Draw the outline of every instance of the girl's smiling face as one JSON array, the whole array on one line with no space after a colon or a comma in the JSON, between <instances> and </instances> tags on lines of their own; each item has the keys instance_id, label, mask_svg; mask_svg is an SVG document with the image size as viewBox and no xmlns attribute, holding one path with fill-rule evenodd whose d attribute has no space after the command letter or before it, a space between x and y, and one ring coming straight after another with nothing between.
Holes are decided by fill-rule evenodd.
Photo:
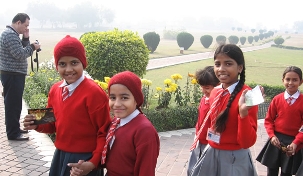
<instances>
[{"instance_id":1,"label":"girl's smiling face","mask_svg":"<svg viewBox=\"0 0 303 176\"><path fill-rule=\"evenodd\" d=\"M298 90L299 87L302 83L302 81L297 73L293 71L289 71L291 72L287 72L282 80L284 87L285 87L288 94L291 95L295 94Z\"/></svg>"},{"instance_id":2,"label":"girl's smiling face","mask_svg":"<svg viewBox=\"0 0 303 176\"><path fill-rule=\"evenodd\" d=\"M80 60L74 57L70 56L64 56L59 59L57 69L61 77L69 84L71 84L78 80L82 75L83 73L83 66Z\"/></svg>"},{"instance_id":3,"label":"girl's smiling face","mask_svg":"<svg viewBox=\"0 0 303 176\"><path fill-rule=\"evenodd\" d=\"M238 65L236 61L225 54L221 54L223 53L217 55L215 60L214 61L214 70L216 75L219 80L223 85L223 88L226 88L235 83L238 81L238 75L242 72L243 68L243 65Z\"/></svg>"}]
</instances>

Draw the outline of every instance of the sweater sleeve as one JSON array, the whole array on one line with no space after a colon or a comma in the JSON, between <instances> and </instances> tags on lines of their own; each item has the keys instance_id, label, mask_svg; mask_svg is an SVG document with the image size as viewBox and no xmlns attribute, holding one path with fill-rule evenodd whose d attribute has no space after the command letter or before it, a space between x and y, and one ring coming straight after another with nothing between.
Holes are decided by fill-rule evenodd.
<instances>
[{"instance_id":1,"label":"sweater sleeve","mask_svg":"<svg viewBox=\"0 0 303 176\"><path fill-rule=\"evenodd\" d=\"M270 104L269 109L268 107L268 111L264 120L264 125L266 130L269 137L269 138L273 138L271 137L275 136L274 131L274 122L277 115L277 109L275 105L276 101L276 98L274 98Z\"/></svg>"},{"instance_id":2,"label":"sweater sleeve","mask_svg":"<svg viewBox=\"0 0 303 176\"><path fill-rule=\"evenodd\" d=\"M135 135L134 138L135 139L136 153L137 154L135 163L134 174L136 176L154 176L155 174L155 170L157 162L158 154L159 156L160 144L159 137L156 131L153 126L149 123L148 124L150 125L145 125L143 128L142 126Z\"/></svg>"},{"instance_id":3,"label":"sweater sleeve","mask_svg":"<svg viewBox=\"0 0 303 176\"><path fill-rule=\"evenodd\" d=\"M248 110L248 115L242 119L239 114L238 117L238 142L242 148L246 149L254 145L256 141L257 137L257 116L258 106L254 106Z\"/></svg>"},{"instance_id":4,"label":"sweater sleeve","mask_svg":"<svg viewBox=\"0 0 303 176\"><path fill-rule=\"evenodd\" d=\"M110 114L110 110L108 102L108 98L103 90L100 91L102 91L101 95L100 92L96 93L87 100L88 101L87 106L90 118L92 124L94 124L96 129L97 129L97 143L96 148L93 152L92 158L88 161L92 162L97 168L100 163L105 142L108 128L111 122Z\"/></svg>"}]
</instances>

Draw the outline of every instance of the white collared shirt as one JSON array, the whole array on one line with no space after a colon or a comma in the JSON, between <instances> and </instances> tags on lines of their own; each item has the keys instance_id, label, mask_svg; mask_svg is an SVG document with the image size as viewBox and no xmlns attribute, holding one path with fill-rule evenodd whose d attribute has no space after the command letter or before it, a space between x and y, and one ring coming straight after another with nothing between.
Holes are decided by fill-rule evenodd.
<instances>
[{"instance_id":1,"label":"white collared shirt","mask_svg":"<svg viewBox=\"0 0 303 176\"><path fill-rule=\"evenodd\" d=\"M300 94L299 90L297 90L297 92L295 94L291 95L288 94L286 90L285 89L284 96L285 100L288 101L286 100L290 97L294 98L291 100L291 104L293 104L299 96Z\"/></svg>"},{"instance_id":2,"label":"white collared shirt","mask_svg":"<svg viewBox=\"0 0 303 176\"><path fill-rule=\"evenodd\" d=\"M237 82L231 85L227 88L226 88L229 92L229 94L233 94L232 93L239 82L238 80ZM223 83L221 83L221 84L216 87L220 88L223 88Z\"/></svg>"},{"instance_id":3,"label":"white collared shirt","mask_svg":"<svg viewBox=\"0 0 303 176\"><path fill-rule=\"evenodd\" d=\"M67 84L66 80L62 81L64 82L58 87L62 87L67 86L68 90L69 90L69 94L68 97L70 97L73 93L74 91L84 79L84 74L82 73L81 77L76 81L75 82L71 84Z\"/></svg>"}]
</instances>

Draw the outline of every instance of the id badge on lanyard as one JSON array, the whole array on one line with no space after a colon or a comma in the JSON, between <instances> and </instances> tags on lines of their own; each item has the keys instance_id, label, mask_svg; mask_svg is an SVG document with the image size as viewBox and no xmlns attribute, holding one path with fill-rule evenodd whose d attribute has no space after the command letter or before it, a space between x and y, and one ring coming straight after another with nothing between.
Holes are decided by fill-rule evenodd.
<instances>
[{"instance_id":1,"label":"id badge on lanyard","mask_svg":"<svg viewBox=\"0 0 303 176\"><path fill-rule=\"evenodd\" d=\"M220 143L220 139L221 135L220 137L221 134L213 131L211 128L208 128L207 136L206 139L214 142L218 144Z\"/></svg>"}]
</instances>

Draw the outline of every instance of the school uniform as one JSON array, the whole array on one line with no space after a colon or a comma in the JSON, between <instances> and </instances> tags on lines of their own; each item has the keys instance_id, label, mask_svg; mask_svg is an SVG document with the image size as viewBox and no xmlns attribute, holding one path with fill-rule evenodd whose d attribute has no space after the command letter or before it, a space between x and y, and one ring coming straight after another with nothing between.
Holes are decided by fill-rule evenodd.
<instances>
[{"instance_id":1,"label":"school uniform","mask_svg":"<svg viewBox=\"0 0 303 176\"><path fill-rule=\"evenodd\" d=\"M134 112L125 118L121 119L118 128L114 131L114 136L110 144L110 148L106 156L106 162L107 176L155 176L155 170L160 149L160 143L158 134L151 122L147 119L145 115L141 113L137 108Z\"/></svg>"},{"instance_id":2,"label":"school uniform","mask_svg":"<svg viewBox=\"0 0 303 176\"><path fill-rule=\"evenodd\" d=\"M245 89L252 89L245 85L244 85L233 101L230 108L225 130L220 135L219 140L212 138L212 134L208 131L208 144L191 173L191 176L197 176L201 175L214 176L257 176L252 160L249 147L253 146L256 141L257 135L256 136L257 126L257 116L258 106L254 106L249 109L247 117L241 118L239 114L239 108L238 104L240 96ZM229 93L221 98L218 102L219 104L217 108L218 111L214 111L210 114L211 126L213 126L218 113L223 111L227 105L230 95L234 90L238 82L227 88ZM218 93L219 89L223 89L221 85L212 90L210 97L210 102L213 102Z\"/></svg>"},{"instance_id":3,"label":"school uniform","mask_svg":"<svg viewBox=\"0 0 303 176\"><path fill-rule=\"evenodd\" d=\"M53 109L56 121L53 123L39 125L36 131L46 133L56 133L56 138L54 143L56 148L53 158L50 170L50 176L69 176L71 168L67 166L67 163L76 163L80 160L91 161L97 168L100 164L100 160L102 151L104 145L108 127L111 121L109 111L108 99L106 93L92 80L83 76L73 84L68 85L69 93L68 98L63 101L62 96L63 87L67 85L64 80L54 84L51 88L49 94L47 107L52 107ZM91 176L98 175L99 171L95 169L87 175Z\"/></svg>"},{"instance_id":4,"label":"school uniform","mask_svg":"<svg viewBox=\"0 0 303 176\"><path fill-rule=\"evenodd\" d=\"M273 169L281 167L281 172L288 174L296 174L302 160L301 151L297 151L295 155L290 157L288 156L280 149L271 144L270 139L275 136L277 137L282 144L286 146L292 143L294 143L299 146L301 139L302 133L298 133L303 124L303 110L302 106L303 102L303 96L299 91L293 95L292 94L293 99L290 104L286 101L290 96L286 91L283 93L281 93L274 97L272 101L269 106L267 114L265 118L264 125L268 134L269 138L265 145L257 157L256 160L271 169Z\"/></svg>"},{"instance_id":5,"label":"school uniform","mask_svg":"<svg viewBox=\"0 0 303 176\"><path fill-rule=\"evenodd\" d=\"M207 141L206 139L207 131L208 128L210 123L210 120L207 120L204 125L204 127L202 131L199 136L199 141L198 145L195 149L190 152L190 155L188 163L188 169L187 171L188 175L189 175L192 169L197 162L200 156L208 142ZM204 96L203 96L200 101L198 112L198 119L195 127L196 129L196 136L198 132L204 121L206 115L210 107L209 100L209 98Z\"/></svg>"}]
</instances>

